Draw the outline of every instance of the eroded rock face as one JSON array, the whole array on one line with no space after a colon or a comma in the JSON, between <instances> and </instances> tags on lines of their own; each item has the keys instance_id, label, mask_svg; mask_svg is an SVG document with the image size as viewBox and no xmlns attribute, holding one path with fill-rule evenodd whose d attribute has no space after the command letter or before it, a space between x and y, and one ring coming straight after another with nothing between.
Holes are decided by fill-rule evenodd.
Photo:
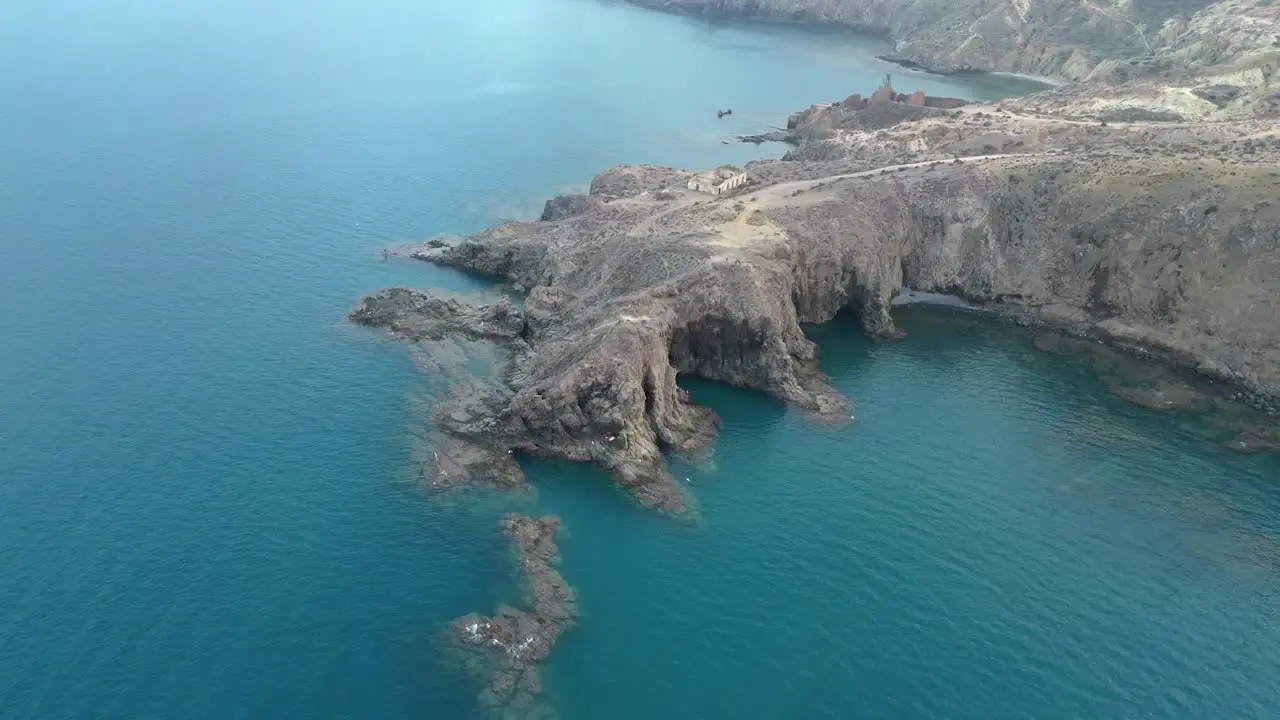
<instances>
[{"instance_id":1,"label":"eroded rock face","mask_svg":"<svg viewBox=\"0 0 1280 720\"><path fill-rule=\"evenodd\" d=\"M1196 88L1193 92L1196 96L1213 103L1220 108L1227 106L1228 104L1246 94L1246 89L1238 86L1226 84L1215 84Z\"/></svg>"},{"instance_id":2,"label":"eroded rock face","mask_svg":"<svg viewBox=\"0 0 1280 720\"><path fill-rule=\"evenodd\" d=\"M502 521L503 531L512 542L515 558L530 595L528 609L502 606L491 617L472 614L459 618L451 624L452 634L459 644L483 655L487 662L483 668L485 687L481 697L482 705L491 711L514 712L519 717L536 716L537 700L543 690L537 666L547 659L560 635L571 626L578 614L573 591L554 566L558 561L556 537L561 521L552 515L536 519L509 513Z\"/></svg>"},{"instance_id":3,"label":"eroded rock face","mask_svg":"<svg viewBox=\"0 0 1280 720\"><path fill-rule=\"evenodd\" d=\"M1049 0L1036 5L980 0L953 2L945 0L919 0L907 3L883 0L629 0L635 4L671 12L718 15L804 23L842 25L891 35L900 41L894 56L909 64L947 74L977 70L999 70L1068 76L1087 73L1101 58L1140 55L1146 48L1135 28L1138 23L1150 27L1153 36L1164 21L1180 13L1188 15L1209 4L1211 0L1189 0L1176 7L1167 3L1148 6L1110 5L1105 7L1084 5L1068 0Z\"/></svg>"},{"instance_id":4,"label":"eroded rock face","mask_svg":"<svg viewBox=\"0 0 1280 720\"><path fill-rule=\"evenodd\" d=\"M490 269L512 256L542 259L509 270L542 286L530 297L540 319L531 337L535 356L531 386L520 391L513 409L555 421L534 434L553 438L576 459L598 459L584 444L583 428L655 451L698 432L673 383L676 370L757 389L814 412L832 414L844 411L834 393L809 374L815 352L798 323L827 321L845 306L855 310L865 331L887 337L897 333L889 312L892 295L903 287L957 294L972 302L1051 306L1060 318L1082 318L1083 331L1271 397L1278 386L1274 356L1280 344L1274 317L1280 272L1280 207L1269 199L1276 186L1272 152L1254 162L1219 163L1191 154L1153 156L1130 148L1076 156L1057 154L982 158L781 183L732 198L661 204L639 199L620 201L560 223L505 226L423 258L467 269ZM590 400L604 395L611 412L599 412Z\"/></svg>"},{"instance_id":5,"label":"eroded rock face","mask_svg":"<svg viewBox=\"0 0 1280 720\"><path fill-rule=\"evenodd\" d=\"M558 196L547 201L540 219L544 221L555 221L582 214L592 209L601 202L597 197L585 194L570 194Z\"/></svg>"},{"instance_id":6,"label":"eroded rock face","mask_svg":"<svg viewBox=\"0 0 1280 720\"><path fill-rule=\"evenodd\" d=\"M1203 395L1185 384L1172 384L1167 386L1147 387L1137 387L1114 385L1108 388L1109 393L1125 401L1154 412L1166 412L1190 409L1205 401Z\"/></svg>"}]
</instances>

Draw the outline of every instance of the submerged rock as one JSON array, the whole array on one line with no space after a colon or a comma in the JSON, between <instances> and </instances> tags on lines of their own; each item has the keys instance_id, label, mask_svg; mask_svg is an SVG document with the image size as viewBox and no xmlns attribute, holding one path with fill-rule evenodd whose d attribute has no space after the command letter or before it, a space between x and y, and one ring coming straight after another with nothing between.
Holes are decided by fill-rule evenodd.
<instances>
[{"instance_id":1,"label":"submerged rock","mask_svg":"<svg viewBox=\"0 0 1280 720\"><path fill-rule=\"evenodd\" d=\"M485 485L506 490L515 489L524 486L524 476L512 450L472 441L443 433L433 445L432 459L424 464L423 477L433 488L447 489L477 485Z\"/></svg>"},{"instance_id":2,"label":"submerged rock","mask_svg":"<svg viewBox=\"0 0 1280 720\"><path fill-rule=\"evenodd\" d=\"M1042 352L1053 354L1059 354L1063 352L1064 337L1055 333L1040 333L1035 336L1032 341L1033 347Z\"/></svg>"},{"instance_id":3,"label":"submerged rock","mask_svg":"<svg viewBox=\"0 0 1280 720\"><path fill-rule=\"evenodd\" d=\"M1204 395L1185 384L1171 384L1159 387L1130 387L1115 385L1108 387L1108 392L1116 397L1149 410L1160 412L1176 411L1189 409L1205 401Z\"/></svg>"},{"instance_id":4,"label":"submerged rock","mask_svg":"<svg viewBox=\"0 0 1280 720\"><path fill-rule=\"evenodd\" d=\"M536 519L509 513L502 521L503 531L512 542L516 561L528 589L530 605L526 610L503 605L488 617L473 613L457 619L451 625L452 635L461 646L483 655L487 661L483 668L485 688L481 696L482 704L494 711L515 711L524 717L536 710L538 697L543 690L537 666L547 659L560 635L571 626L578 614L573 591L554 567L558 560L557 536L560 520L552 515Z\"/></svg>"},{"instance_id":5,"label":"submerged rock","mask_svg":"<svg viewBox=\"0 0 1280 720\"><path fill-rule=\"evenodd\" d=\"M1237 438L1222 444L1225 449L1244 454L1280 454L1280 432L1256 429L1243 432Z\"/></svg>"}]
</instances>

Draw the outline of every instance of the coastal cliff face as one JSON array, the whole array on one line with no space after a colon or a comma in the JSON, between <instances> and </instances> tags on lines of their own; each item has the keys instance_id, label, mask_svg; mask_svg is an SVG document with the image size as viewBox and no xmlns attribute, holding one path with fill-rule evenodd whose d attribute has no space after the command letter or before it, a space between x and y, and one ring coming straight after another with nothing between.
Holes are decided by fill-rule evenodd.
<instances>
[{"instance_id":1,"label":"coastal cliff face","mask_svg":"<svg viewBox=\"0 0 1280 720\"><path fill-rule=\"evenodd\" d=\"M955 293L976 302L1051 309L1053 317L1159 352L1217 379L1234 381L1264 397L1280 396L1280 330L1271 319L1280 308L1280 205L1273 194L1280 180L1274 143L1246 156L1218 159L1191 152L1120 147L1081 154L1052 151L935 161L773 185L726 200L630 198L561 222L506 225L425 258L467 269L507 276L535 288L529 298L535 351L541 338L574 348L566 355L625 357L617 347L633 348L645 360L627 374L641 397L648 383L661 388L658 406L676 400L672 370L759 389L817 412L839 411L807 369L815 350L799 330L799 323L827 321L846 306L855 310L865 330L882 336L896 333L887 308L901 287Z\"/></svg>"},{"instance_id":2,"label":"coastal cliff face","mask_svg":"<svg viewBox=\"0 0 1280 720\"><path fill-rule=\"evenodd\" d=\"M643 7L677 13L801 23L838 25L890 35L899 41L893 58L943 72L970 70L1007 71L1081 80L1095 76L1123 80L1177 70L1204 77L1234 73L1228 66L1247 57L1248 70L1261 69L1264 84L1273 83L1276 67L1259 58L1280 48L1271 46L1277 35L1276 9L1266 0L1150 0L1131 2L1064 0L961 0L628 0Z\"/></svg>"}]
</instances>

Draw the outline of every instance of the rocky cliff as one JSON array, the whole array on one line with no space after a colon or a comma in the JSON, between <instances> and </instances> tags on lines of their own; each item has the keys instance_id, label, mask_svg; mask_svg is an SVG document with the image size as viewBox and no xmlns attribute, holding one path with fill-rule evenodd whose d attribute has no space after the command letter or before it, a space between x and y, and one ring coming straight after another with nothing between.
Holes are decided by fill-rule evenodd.
<instances>
[{"instance_id":1,"label":"rocky cliff","mask_svg":"<svg viewBox=\"0 0 1280 720\"><path fill-rule=\"evenodd\" d=\"M675 379L685 373L761 391L825 420L849 420L849 405L825 383L800 324L823 322L850 308L868 334L898 337L890 311L895 295L905 289L951 293L986 308L1167 362L1236 389L1238 398L1274 414L1280 403L1280 130L1267 109L1276 74L1275 9L1260 0L1100 6L1092 2L765 0L634 0L664 10L840 24L891 32L903 38L903 51L929 61L1095 78L1018 100L956 108L900 107L845 101L801 112L786 139L798 146L781 159L750 164L751 184L724 197L688 191L689 171L645 166L616 168L595 178L590 193L551 199L539 221L507 223L470 237L429 243L409 251L416 258L507 280L527 293L522 308L504 299L474 303L398 288L365 299L351 317L421 343L451 338L495 344L508 359L498 378L455 380L451 399L435 409L436 445L423 471L437 487L478 480L511 489L524 482L516 456L528 454L599 464L643 504L679 513L686 500L664 465L664 453L696 452L714 436L714 414L691 404ZM1257 450L1280 440L1265 432L1242 443Z\"/></svg>"}]
</instances>

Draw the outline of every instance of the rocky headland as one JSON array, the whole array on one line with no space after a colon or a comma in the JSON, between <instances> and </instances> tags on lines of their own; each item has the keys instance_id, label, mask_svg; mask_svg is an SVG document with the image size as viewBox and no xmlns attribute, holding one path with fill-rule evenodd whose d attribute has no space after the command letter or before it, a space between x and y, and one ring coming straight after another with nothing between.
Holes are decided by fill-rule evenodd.
<instances>
[{"instance_id":1,"label":"rocky headland","mask_svg":"<svg viewBox=\"0 0 1280 720\"><path fill-rule=\"evenodd\" d=\"M449 244L410 251L419 259L507 280L527 292L523 309L505 300L476 307L401 288L368 298L352 316L410 338L453 333L501 342L513 359L500 384L459 392L436 412L452 465L511 487L520 483L516 452L597 463L644 503L678 513L685 499L665 468L663 453L696 451L712 438L716 419L676 386L682 372L760 391L828 421L852 417L845 400L825 383L801 324L824 322L850 308L864 331L883 338L900 337L890 312L894 296L908 290L948 293L1016 320L1115 345L1234 388L1237 398L1273 414L1280 405L1280 133L1274 123L1258 120L1215 123L1093 122L1053 116L1037 96L993 105L972 105L870 131L822 116L843 111L838 103L808 116L823 123L819 132L798 123L799 146L784 159L750 164L752 183L728 195L712 196L687 189L691 173L673 168L624 166L597 176L588 195L549 201L546 220L506 223Z\"/></svg>"},{"instance_id":2,"label":"rocky headland","mask_svg":"<svg viewBox=\"0 0 1280 720\"><path fill-rule=\"evenodd\" d=\"M424 473L438 487L479 480L507 488L522 485L519 453L596 463L644 504L680 513L686 499L665 468L663 453L695 452L711 441L717 420L676 386L682 372L760 391L827 421L852 418L847 402L828 386L815 364L816 349L800 328L850 308L864 331L887 339L900 336L889 311L896 295L908 291L948 294L1014 319L1124 348L1233 388L1238 399L1273 414L1280 399L1280 129L1275 118L1280 78L1280 9L1263 0L1112 5L1051 0L1034 3L801 0L632 0L635 4L676 12L839 25L888 33L899 39L898 55L922 65L1030 72L1082 80L1016 100L968 105L880 90L796 112L786 130L751 140L785 140L794 146L782 159L750 164L747 185L717 196L691 191L689 170L644 166L615 168L594 178L588 193L550 199L539 221L505 223L467 238L435 239L399 253L503 280L524 293L523 305L504 299L473 302L396 288L365 299L351 318L421 343L450 337L495 344L508 359L497 378L453 381L450 400L433 410L438 437ZM1146 398L1122 389L1116 394L1166 410L1186 403L1175 397Z\"/></svg>"},{"instance_id":3,"label":"rocky headland","mask_svg":"<svg viewBox=\"0 0 1280 720\"><path fill-rule=\"evenodd\" d=\"M935 69L1020 71L1079 80L1026 98L983 104L936 103L887 91L814 105L793 115L787 130L745 139L791 143L783 158L748 164L746 184L715 195L697 191L693 171L655 166L616 167L595 177L588 192L551 198L539 220L508 222L467 237L439 238L397 250L399 254L504 281L522 297L457 298L425 290L391 288L364 299L349 317L421 346L457 341L493 347L502 360L493 376L480 377L465 362L434 365L449 382L449 398L432 408L435 433L422 473L437 488L481 483L510 490L524 485L520 454L597 464L640 503L675 514L686 510L686 497L665 466L668 453L696 453L713 439L718 420L676 384L683 373L765 393L824 422L848 422L854 413L816 367L817 348L801 328L848 311L861 331L888 340L903 338L890 310L897 305L944 297L955 307L980 310L1036 330L1034 347L1046 352L1110 353L1156 361L1182 373L1174 382L1116 382L1107 388L1116 397L1160 413L1215 406L1224 395L1273 418L1280 414L1280 48L1278 6L1256 0L1104 6L1090 2L913 2L814 0L630 0L667 11L845 25L900 37L897 59ZM502 521L530 590L530 606L459 618L450 628L455 641L482 660L487 706L528 716L541 689L536 668L576 615L572 592L554 568L557 520L509 515ZM1222 448L1243 453L1280 453L1280 426L1273 420L1231 426Z\"/></svg>"}]
</instances>

